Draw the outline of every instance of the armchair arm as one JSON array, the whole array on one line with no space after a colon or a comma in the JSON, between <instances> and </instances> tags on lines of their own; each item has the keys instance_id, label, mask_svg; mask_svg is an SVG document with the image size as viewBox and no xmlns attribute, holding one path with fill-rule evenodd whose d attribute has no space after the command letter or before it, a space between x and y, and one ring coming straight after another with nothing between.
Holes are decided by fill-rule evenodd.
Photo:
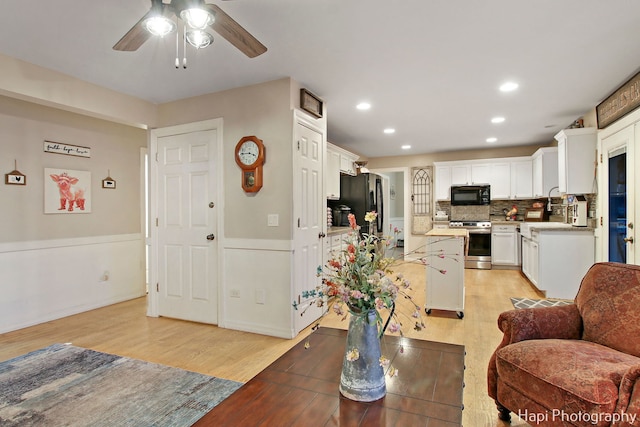
<instances>
[{"instance_id":1,"label":"armchair arm","mask_svg":"<svg viewBox=\"0 0 640 427\"><path fill-rule=\"evenodd\" d=\"M498 319L498 327L504 333L503 340L499 348L503 346L525 340L536 339L580 339L582 332L582 320L575 304L570 305L550 307L513 310L501 313Z\"/></svg>"},{"instance_id":2,"label":"armchair arm","mask_svg":"<svg viewBox=\"0 0 640 427\"><path fill-rule=\"evenodd\" d=\"M624 414L629 415L623 419L621 417L621 422L615 426L640 426L640 365L634 365L626 371L620 384L619 390L618 401L615 412L618 414Z\"/></svg>"},{"instance_id":3,"label":"armchair arm","mask_svg":"<svg viewBox=\"0 0 640 427\"><path fill-rule=\"evenodd\" d=\"M507 311L500 314L498 320L498 327L504 334L501 342L496 349L490 359L487 373L488 383L488 393L493 398L497 398L497 385L496 352L503 347L521 341L535 339L580 339L582 332L582 320L575 304L551 307L523 309Z\"/></svg>"}]
</instances>

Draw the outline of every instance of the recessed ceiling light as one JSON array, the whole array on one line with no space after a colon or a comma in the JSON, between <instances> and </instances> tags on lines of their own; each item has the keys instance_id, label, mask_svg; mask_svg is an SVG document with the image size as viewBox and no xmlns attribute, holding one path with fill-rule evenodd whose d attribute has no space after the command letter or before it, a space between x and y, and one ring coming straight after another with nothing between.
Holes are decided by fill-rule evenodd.
<instances>
[{"instance_id":1,"label":"recessed ceiling light","mask_svg":"<svg viewBox=\"0 0 640 427\"><path fill-rule=\"evenodd\" d=\"M411 145L403 145L400 147L404 150L406 150L411 149Z\"/></svg>"},{"instance_id":2,"label":"recessed ceiling light","mask_svg":"<svg viewBox=\"0 0 640 427\"><path fill-rule=\"evenodd\" d=\"M386 134L392 134L396 132L397 131L393 128L385 128L383 132Z\"/></svg>"},{"instance_id":3,"label":"recessed ceiling light","mask_svg":"<svg viewBox=\"0 0 640 427\"><path fill-rule=\"evenodd\" d=\"M488 143L493 143L497 142L497 138L493 137L489 137L491 138L487 138L486 141Z\"/></svg>"},{"instance_id":4,"label":"recessed ceiling light","mask_svg":"<svg viewBox=\"0 0 640 427\"><path fill-rule=\"evenodd\" d=\"M357 104L356 108L359 110L368 110L371 108L371 104L367 102L362 102L358 104Z\"/></svg>"},{"instance_id":5,"label":"recessed ceiling light","mask_svg":"<svg viewBox=\"0 0 640 427\"><path fill-rule=\"evenodd\" d=\"M503 117L495 117L491 119L491 122L497 124L497 123L501 123L505 121L505 118Z\"/></svg>"},{"instance_id":6,"label":"recessed ceiling light","mask_svg":"<svg viewBox=\"0 0 640 427\"><path fill-rule=\"evenodd\" d=\"M506 82L500 86L499 90L503 92L510 92L516 90L519 86L517 83L513 82Z\"/></svg>"}]
</instances>

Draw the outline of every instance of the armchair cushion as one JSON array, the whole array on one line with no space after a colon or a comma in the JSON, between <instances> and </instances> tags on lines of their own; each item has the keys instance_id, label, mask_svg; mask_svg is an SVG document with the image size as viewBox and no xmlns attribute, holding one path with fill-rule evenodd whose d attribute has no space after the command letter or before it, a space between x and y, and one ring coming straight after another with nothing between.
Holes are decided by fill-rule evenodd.
<instances>
[{"instance_id":1,"label":"armchair cushion","mask_svg":"<svg viewBox=\"0 0 640 427\"><path fill-rule=\"evenodd\" d=\"M582 339L594 342L620 351L640 357L640 339L637 339L640 331L640 272L639 266L611 263L598 263L593 265L583 279L575 301L582 318L583 326L583 334Z\"/></svg>"},{"instance_id":2,"label":"armchair cushion","mask_svg":"<svg viewBox=\"0 0 640 427\"><path fill-rule=\"evenodd\" d=\"M640 358L611 349L598 344L582 340L543 339L522 341L499 349L496 353L496 365L498 377L508 388L499 383L498 388L502 387L501 393L516 390L525 397L543 407L556 409L567 412L613 413L617 405L620 384L627 371L640 363ZM506 402L510 400L508 396L503 396Z\"/></svg>"}]
</instances>

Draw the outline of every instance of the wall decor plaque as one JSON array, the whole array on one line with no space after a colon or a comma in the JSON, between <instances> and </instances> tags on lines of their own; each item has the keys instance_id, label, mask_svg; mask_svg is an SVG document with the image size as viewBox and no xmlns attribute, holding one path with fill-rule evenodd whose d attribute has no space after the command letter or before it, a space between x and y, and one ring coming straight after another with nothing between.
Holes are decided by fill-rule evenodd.
<instances>
[{"instance_id":1,"label":"wall decor plaque","mask_svg":"<svg viewBox=\"0 0 640 427\"><path fill-rule=\"evenodd\" d=\"M640 73L638 73L625 83L596 107L598 129L603 129L623 117L637 108L640 104Z\"/></svg>"},{"instance_id":2,"label":"wall decor plaque","mask_svg":"<svg viewBox=\"0 0 640 427\"><path fill-rule=\"evenodd\" d=\"M323 101L318 97L310 92L306 89L302 88L300 91L300 108L306 111L317 118L323 118Z\"/></svg>"},{"instance_id":3,"label":"wall decor plaque","mask_svg":"<svg viewBox=\"0 0 640 427\"><path fill-rule=\"evenodd\" d=\"M86 147L62 143L52 141L44 140L43 148L45 152L59 154L89 158L91 157L91 151L90 147Z\"/></svg>"}]
</instances>

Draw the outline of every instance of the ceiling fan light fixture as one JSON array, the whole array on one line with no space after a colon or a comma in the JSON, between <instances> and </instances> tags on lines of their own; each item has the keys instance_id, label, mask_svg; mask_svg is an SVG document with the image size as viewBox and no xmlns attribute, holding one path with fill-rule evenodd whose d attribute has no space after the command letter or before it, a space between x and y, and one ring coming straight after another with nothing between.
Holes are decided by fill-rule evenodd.
<instances>
[{"instance_id":1,"label":"ceiling fan light fixture","mask_svg":"<svg viewBox=\"0 0 640 427\"><path fill-rule=\"evenodd\" d=\"M161 16L154 16L147 19L143 23L144 28L152 34L161 37L171 33L176 30L176 24L171 20L164 16L160 15Z\"/></svg>"},{"instance_id":2,"label":"ceiling fan light fixture","mask_svg":"<svg viewBox=\"0 0 640 427\"><path fill-rule=\"evenodd\" d=\"M208 26L214 21L214 17L211 13L204 9L198 8L189 8L191 9L186 9L180 12L180 17L192 28L200 30L204 30Z\"/></svg>"},{"instance_id":3,"label":"ceiling fan light fixture","mask_svg":"<svg viewBox=\"0 0 640 427\"><path fill-rule=\"evenodd\" d=\"M198 49L204 48L210 45L214 40L212 35L205 31L199 30L191 30L186 32L186 38L188 43Z\"/></svg>"}]
</instances>

